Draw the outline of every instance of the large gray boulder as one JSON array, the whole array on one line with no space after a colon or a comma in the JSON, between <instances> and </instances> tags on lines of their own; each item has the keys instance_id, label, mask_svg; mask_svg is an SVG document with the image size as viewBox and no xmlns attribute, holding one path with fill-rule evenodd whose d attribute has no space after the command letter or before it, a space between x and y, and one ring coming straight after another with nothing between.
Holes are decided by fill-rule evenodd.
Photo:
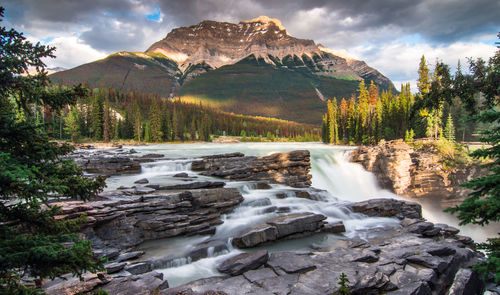
<instances>
[{"instance_id":1,"label":"large gray boulder","mask_svg":"<svg viewBox=\"0 0 500 295\"><path fill-rule=\"evenodd\" d=\"M249 248L280 239L286 238L301 237L313 234L321 229L324 225L323 221L327 218L321 214L307 213L299 213L295 214L291 214L274 218L264 223L244 231L232 239L234 245L240 248Z\"/></svg>"}]
</instances>

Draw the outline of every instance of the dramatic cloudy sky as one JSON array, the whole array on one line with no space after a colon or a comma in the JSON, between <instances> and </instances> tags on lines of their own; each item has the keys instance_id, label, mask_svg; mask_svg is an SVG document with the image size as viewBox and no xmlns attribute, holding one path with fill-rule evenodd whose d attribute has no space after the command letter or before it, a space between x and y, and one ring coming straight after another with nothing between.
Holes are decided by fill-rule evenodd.
<instances>
[{"instance_id":1,"label":"dramatic cloudy sky","mask_svg":"<svg viewBox=\"0 0 500 295\"><path fill-rule=\"evenodd\" d=\"M486 59L494 54L496 37L500 29L500 1L495 0L298 0L57 0L4 0L2 4L6 9L3 25L24 32L28 39L57 47L57 59L47 61L49 68L58 66L69 68L98 59L117 51L144 51L149 45L165 36L172 28L196 24L205 19L233 22L251 19L261 15L279 18L292 36L311 39L335 50L344 50L352 57L364 60L387 76L396 83L415 80L419 59L423 53L431 64L438 58L451 65L456 65L459 59L464 63L468 57L481 57Z\"/></svg>"}]
</instances>

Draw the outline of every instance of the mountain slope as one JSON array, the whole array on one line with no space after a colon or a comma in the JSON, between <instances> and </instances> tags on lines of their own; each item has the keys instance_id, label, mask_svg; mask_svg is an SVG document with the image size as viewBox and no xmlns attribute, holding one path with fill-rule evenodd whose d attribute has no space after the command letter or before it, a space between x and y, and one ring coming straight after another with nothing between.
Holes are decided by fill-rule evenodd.
<instances>
[{"instance_id":1,"label":"mountain slope","mask_svg":"<svg viewBox=\"0 0 500 295\"><path fill-rule=\"evenodd\" d=\"M262 60L259 61L252 55L235 64L223 66L217 69L203 74L184 84L175 92L182 100L193 102L200 102L214 106L228 112L241 113L249 115L259 115L306 123L318 124L322 117L325 107L325 103L317 93L327 97L340 96L348 96L355 91L358 85L358 81L338 79L330 77L304 73L284 68L275 67Z\"/></svg>"},{"instance_id":2,"label":"mountain slope","mask_svg":"<svg viewBox=\"0 0 500 295\"><path fill-rule=\"evenodd\" d=\"M198 101L218 107L226 111L244 114L268 116L308 123L319 123L326 106L325 100L334 97L349 97L355 93L359 81L364 79L369 83L371 79L382 89L394 88L392 82L375 69L360 61L341 57L311 40L297 38L290 36L279 20L263 17L235 24L211 21L205 21L193 26L174 29L163 39L151 45L145 53L135 52L120 52L98 61L80 66L73 69L56 73L51 76L54 81L67 84L88 82L91 87L113 87L123 91L139 91L145 93L156 93L165 97L178 96L185 100Z\"/></svg>"},{"instance_id":3,"label":"mountain slope","mask_svg":"<svg viewBox=\"0 0 500 295\"><path fill-rule=\"evenodd\" d=\"M101 60L79 66L70 70L57 72L50 76L51 80L57 83L73 84L78 83L88 83L90 87L108 87L115 88L122 91L138 91L144 93L157 93L164 96L168 96L178 85L178 79L181 75L176 63L163 55L155 53L125 52L118 52L107 57Z\"/></svg>"}]
</instances>

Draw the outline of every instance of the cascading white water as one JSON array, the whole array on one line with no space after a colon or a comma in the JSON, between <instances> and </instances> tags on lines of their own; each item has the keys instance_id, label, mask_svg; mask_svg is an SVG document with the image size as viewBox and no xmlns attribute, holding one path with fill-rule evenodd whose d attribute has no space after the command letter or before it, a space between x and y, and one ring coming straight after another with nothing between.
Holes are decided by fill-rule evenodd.
<instances>
[{"instance_id":1,"label":"cascading white water","mask_svg":"<svg viewBox=\"0 0 500 295\"><path fill-rule=\"evenodd\" d=\"M133 147L140 153L161 153L170 159L144 164L141 174L111 177L108 181L111 189L120 185L131 186L135 180L145 177L153 184L168 184L179 181L171 177L176 173L185 172L197 176L199 181L208 178L190 171L190 161L185 158L197 158L204 155L239 152L249 155L262 156L277 152L305 149L311 151L311 161L312 187L327 191L320 194L320 200L297 198L291 192L293 188L282 185L273 185L269 190L258 190L254 184L247 182L227 182L226 187L237 187L244 197L244 202L238 206L230 213L222 217L224 223L218 226L215 235L202 237L183 237L147 243L141 247L152 247L146 255L153 257L178 257L179 253L186 253L192 246L209 239L225 242L227 250L217 252L212 248L208 248L207 258L192 262L189 257L178 258L174 260L164 269L160 270L169 281L171 286L179 285L195 279L217 275L216 266L221 261L241 251L232 247L231 239L241 231L280 214L274 208L290 213L307 212L319 213L327 216L327 221L343 220L347 231L342 235L320 234L303 239L286 241L263 247L271 252L280 251L309 250L334 244L339 240L347 238L366 238L376 234L378 228L399 227L398 221L390 218L371 218L351 212L345 204L375 198L401 198L389 191L380 189L373 174L364 170L360 165L348 162L347 155L354 148L350 147L329 146L317 143L246 143L244 144L194 144L156 145L140 147ZM449 222L450 215L440 212L448 220L424 206L424 216L435 222ZM288 198L277 198L278 193L288 194Z\"/></svg>"}]
</instances>

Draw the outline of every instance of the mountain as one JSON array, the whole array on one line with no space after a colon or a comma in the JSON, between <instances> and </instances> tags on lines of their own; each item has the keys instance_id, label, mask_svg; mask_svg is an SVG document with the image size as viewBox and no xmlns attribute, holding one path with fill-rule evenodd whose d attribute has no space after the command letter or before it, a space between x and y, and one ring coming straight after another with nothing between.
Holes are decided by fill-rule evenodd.
<instances>
[{"instance_id":1,"label":"mountain","mask_svg":"<svg viewBox=\"0 0 500 295\"><path fill-rule=\"evenodd\" d=\"M369 84L371 80L382 89L394 88L392 82L375 69L370 67L364 62L339 56L329 49L317 44L312 40L300 39L290 36L279 20L262 16L255 19L234 24L225 22L205 21L193 26L174 29L163 39L153 44L144 52L119 52L97 61L51 75L53 81L69 84L87 82L92 87L112 87L125 91L135 90L146 93L155 93L170 97L178 96L183 100L208 104L226 111L250 115L259 115L273 117L307 123L319 123L326 104L325 99L335 97L349 97L356 92L359 81L365 79Z\"/></svg>"}]
</instances>

